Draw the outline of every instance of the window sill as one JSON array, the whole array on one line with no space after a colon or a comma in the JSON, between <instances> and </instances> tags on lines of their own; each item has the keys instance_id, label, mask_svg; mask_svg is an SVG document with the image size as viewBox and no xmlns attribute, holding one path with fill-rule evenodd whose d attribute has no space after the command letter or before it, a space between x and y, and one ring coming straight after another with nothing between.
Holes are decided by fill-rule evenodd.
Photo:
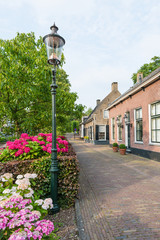
<instances>
[{"instance_id":1,"label":"window sill","mask_svg":"<svg viewBox=\"0 0 160 240\"><path fill-rule=\"evenodd\" d=\"M153 146L151 145L156 146L160 146L160 143L149 143L149 145L150 145Z\"/></svg>"},{"instance_id":2,"label":"window sill","mask_svg":"<svg viewBox=\"0 0 160 240\"><path fill-rule=\"evenodd\" d=\"M144 143L140 141L139 142L137 141L133 142L136 144L140 144L143 145Z\"/></svg>"}]
</instances>

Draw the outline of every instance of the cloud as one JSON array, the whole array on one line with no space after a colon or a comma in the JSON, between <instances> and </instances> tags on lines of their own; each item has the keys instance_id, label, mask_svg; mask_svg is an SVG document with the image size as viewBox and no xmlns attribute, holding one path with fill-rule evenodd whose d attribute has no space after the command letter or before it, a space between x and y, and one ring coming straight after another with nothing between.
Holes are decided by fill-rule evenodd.
<instances>
[{"instance_id":1,"label":"cloud","mask_svg":"<svg viewBox=\"0 0 160 240\"><path fill-rule=\"evenodd\" d=\"M37 36L43 36L51 31L49 27L55 22L59 28L59 34L65 38L67 44L63 47L66 60L66 64L64 67L69 77L72 86L72 90L78 92L79 98L79 102L92 107L95 107L95 101L98 97L102 100L110 91L112 81L118 81L121 93L125 92L132 84L131 76L133 72L136 72L144 63L149 62L152 57L156 55L160 55L160 20L159 16L160 4L160 0L112 0L83 0L79 1L71 0L13 0L0 0L0 18L1 34L3 38L12 38L16 32L28 32L34 31Z\"/></svg>"}]
</instances>

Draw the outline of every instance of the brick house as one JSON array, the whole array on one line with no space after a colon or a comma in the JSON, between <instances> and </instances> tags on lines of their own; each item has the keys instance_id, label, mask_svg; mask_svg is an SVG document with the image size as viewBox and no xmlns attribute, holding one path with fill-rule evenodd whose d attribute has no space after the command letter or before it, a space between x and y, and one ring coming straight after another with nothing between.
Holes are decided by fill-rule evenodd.
<instances>
[{"instance_id":1,"label":"brick house","mask_svg":"<svg viewBox=\"0 0 160 240\"><path fill-rule=\"evenodd\" d=\"M111 91L101 102L99 99L95 102L97 103L96 106L92 112L84 122L83 121L84 136L88 136L91 142L95 144L109 144L109 119L108 110L106 110L107 106L112 102L118 97L121 95L119 91L118 90L118 84L117 82L113 82L111 86Z\"/></svg>"},{"instance_id":2,"label":"brick house","mask_svg":"<svg viewBox=\"0 0 160 240\"><path fill-rule=\"evenodd\" d=\"M113 142L117 142L118 144L123 143L127 146L128 151L131 151L132 153L157 160L160 160L160 67L143 79L143 74L139 73L137 76L137 83L126 92L119 97L115 101L114 100L106 110L110 111L109 112L109 120L110 144L113 144Z\"/></svg>"}]
</instances>

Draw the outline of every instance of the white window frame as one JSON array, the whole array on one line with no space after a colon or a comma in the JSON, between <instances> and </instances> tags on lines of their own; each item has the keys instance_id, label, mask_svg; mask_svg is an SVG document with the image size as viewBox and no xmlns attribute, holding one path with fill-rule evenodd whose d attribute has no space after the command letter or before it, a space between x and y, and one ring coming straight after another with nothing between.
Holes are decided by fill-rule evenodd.
<instances>
[{"instance_id":1,"label":"white window frame","mask_svg":"<svg viewBox=\"0 0 160 240\"><path fill-rule=\"evenodd\" d=\"M111 117L111 138L114 142L115 140L115 135L113 139L113 118L114 120L114 136L115 134L115 119L117 118L113 117L112 119Z\"/></svg>"},{"instance_id":2,"label":"white window frame","mask_svg":"<svg viewBox=\"0 0 160 240\"><path fill-rule=\"evenodd\" d=\"M149 121L149 145L153 145L160 146L160 143L155 143L151 141L151 105L156 103L160 102L160 101L156 101L148 105Z\"/></svg>"},{"instance_id":3,"label":"white window frame","mask_svg":"<svg viewBox=\"0 0 160 240\"><path fill-rule=\"evenodd\" d=\"M136 110L141 109L143 108L141 107L134 109L134 142L137 144L143 144L143 141L137 141L136 138L137 140L137 135L136 122ZM142 125L143 123L143 111L142 113Z\"/></svg>"},{"instance_id":4,"label":"white window frame","mask_svg":"<svg viewBox=\"0 0 160 240\"><path fill-rule=\"evenodd\" d=\"M118 115L117 117L121 117L121 121L118 125L117 123L117 138L119 142L122 142L122 139L119 139L119 129L121 126L121 130L122 132L122 115ZM121 134L122 134L123 133L121 133Z\"/></svg>"},{"instance_id":5,"label":"white window frame","mask_svg":"<svg viewBox=\"0 0 160 240\"><path fill-rule=\"evenodd\" d=\"M106 125L100 125L99 126L100 129L100 126L103 126L105 131L104 132L105 134L104 139L99 139L99 133L100 131L98 129L98 141L106 141Z\"/></svg>"},{"instance_id":6,"label":"white window frame","mask_svg":"<svg viewBox=\"0 0 160 240\"><path fill-rule=\"evenodd\" d=\"M109 111L108 110L104 110L103 113L103 118L105 119L109 119ZM107 113L107 117L105 117L105 111Z\"/></svg>"}]
</instances>

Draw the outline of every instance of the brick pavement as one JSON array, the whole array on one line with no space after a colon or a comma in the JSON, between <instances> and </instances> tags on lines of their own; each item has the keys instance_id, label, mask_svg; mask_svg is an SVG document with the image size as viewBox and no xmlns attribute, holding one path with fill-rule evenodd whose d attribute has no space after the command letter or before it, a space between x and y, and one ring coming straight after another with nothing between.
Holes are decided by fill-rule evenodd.
<instances>
[{"instance_id":1,"label":"brick pavement","mask_svg":"<svg viewBox=\"0 0 160 240\"><path fill-rule=\"evenodd\" d=\"M84 233L81 240L109 240L113 239L120 240L124 239L135 240L156 240L160 239L160 163L133 155L131 154L123 156L118 153L113 153L112 149L107 146L99 146L86 143L76 140L70 139L76 151L80 164L80 185L79 198L77 205L79 209L79 213L83 226Z\"/></svg>"}]
</instances>

